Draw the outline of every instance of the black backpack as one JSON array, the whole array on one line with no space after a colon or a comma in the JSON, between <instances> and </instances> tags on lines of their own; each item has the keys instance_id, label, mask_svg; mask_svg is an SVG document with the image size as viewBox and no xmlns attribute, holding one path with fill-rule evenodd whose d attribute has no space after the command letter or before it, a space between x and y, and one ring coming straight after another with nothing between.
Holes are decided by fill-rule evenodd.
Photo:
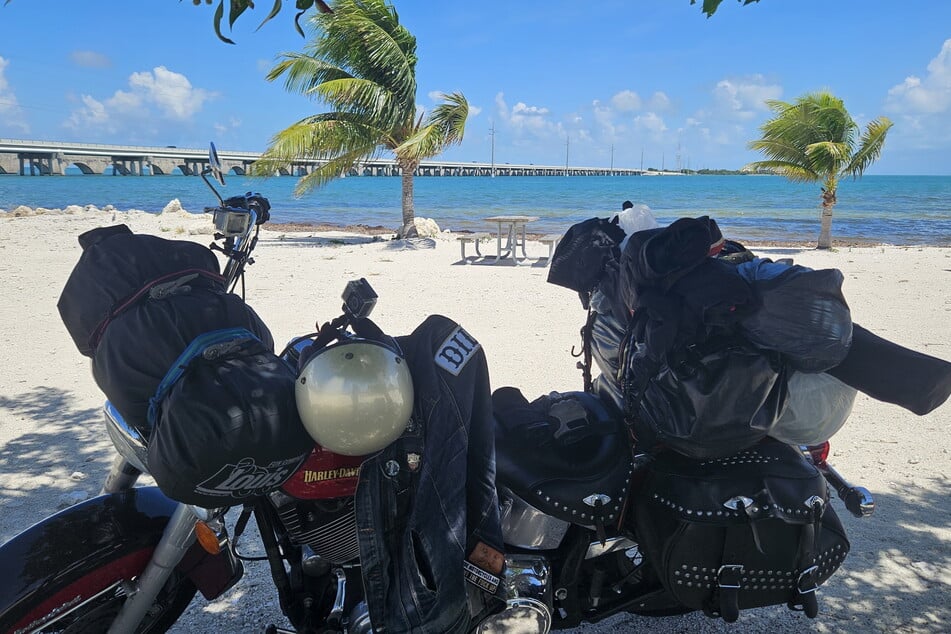
<instances>
[{"instance_id":1,"label":"black backpack","mask_svg":"<svg viewBox=\"0 0 951 634\"><path fill-rule=\"evenodd\" d=\"M699 461L668 450L654 457L636 501L635 519L639 540L666 590L682 605L731 622L737 620L740 609L785 604L814 618L818 611L815 590L840 567L851 546L830 501L824 476L796 449L776 441L768 440L727 458Z\"/></svg>"}]
</instances>

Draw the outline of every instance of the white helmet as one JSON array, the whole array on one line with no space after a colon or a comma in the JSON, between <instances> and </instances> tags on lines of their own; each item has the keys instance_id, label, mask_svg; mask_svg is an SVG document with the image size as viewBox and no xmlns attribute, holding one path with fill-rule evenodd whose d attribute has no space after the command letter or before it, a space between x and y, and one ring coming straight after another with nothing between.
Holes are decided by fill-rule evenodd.
<instances>
[{"instance_id":1,"label":"white helmet","mask_svg":"<svg viewBox=\"0 0 951 634\"><path fill-rule=\"evenodd\" d=\"M412 411L414 396L412 380L406 361L390 347L382 343L365 339L351 339L336 343L320 350L307 361L296 381L296 403L304 427L319 445L337 454L352 456L361 456L379 451L398 438L406 428Z\"/></svg>"}]
</instances>

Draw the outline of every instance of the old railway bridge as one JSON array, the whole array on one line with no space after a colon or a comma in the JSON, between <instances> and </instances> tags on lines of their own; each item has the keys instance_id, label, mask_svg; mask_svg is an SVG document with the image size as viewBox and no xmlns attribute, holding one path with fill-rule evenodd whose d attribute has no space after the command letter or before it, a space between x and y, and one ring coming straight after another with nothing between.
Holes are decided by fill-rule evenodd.
<instances>
[{"instance_id":1,"label":"old railway bridge","mask_svg":"<svg viewBox=\"0 0 951 634\"><path fill-rule=\"evenodd\" d=\"M0 174L41 175L64 175L67 167L73 165L84 174L145 175L162 175L176 173L196 176L208 163L207 149L115 145L0 139ZM421 176L567 176L640 175L643 170L620 168L494 164L489 163L440 161L423 161L415 173ZM219 149L218 153L224 170L243 176L262 154L252 152L224 151ZM396 176L402 172L392 159L374 159L363 162L349 172L349 176ZM304 176L321 164L319 160L300 160L288 170L282 170L281 175Z\"/></svg>"}]
</instances>

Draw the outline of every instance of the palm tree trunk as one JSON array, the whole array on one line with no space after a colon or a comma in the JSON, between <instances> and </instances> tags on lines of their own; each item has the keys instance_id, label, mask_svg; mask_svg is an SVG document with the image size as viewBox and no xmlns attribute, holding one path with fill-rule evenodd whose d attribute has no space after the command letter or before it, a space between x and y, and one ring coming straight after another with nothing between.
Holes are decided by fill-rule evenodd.
<instances>
[{"instance_id":1,"label":"palm tree trunk","mask_svg":"<svg viewBox=\"0 0 951 634\"><path fill-rule=\"evenodd\" d=\"M415 224L414 199L414 178L415 165L405 165L401 165L402 187L402 226L397 236L402 239L418 237L418 233Z\"/></svg>"},{"instance_id":2,"label":"palm tree trunk","mask_svg":"<svg viewBox=\"0 0 951 634\"><path fill-rule=\"evenodd\" d=\"M820 232L817 245L817 249L829 249L832 247L831 234L831 228L833 212L833 208L836 202L836 193L834 189L824 189L822 196L823 201L822 206L820 228Z\"/></svg>"}]
</instances>

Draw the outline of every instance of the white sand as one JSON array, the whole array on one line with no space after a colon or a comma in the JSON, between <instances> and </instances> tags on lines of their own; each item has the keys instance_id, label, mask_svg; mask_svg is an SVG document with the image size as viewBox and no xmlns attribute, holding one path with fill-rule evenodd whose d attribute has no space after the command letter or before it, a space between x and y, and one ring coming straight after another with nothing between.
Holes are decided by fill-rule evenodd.
<instances>
[{"instance_id":1,"label":"white sand","mask_svg":"<svg viewBox=\"0 0 951 634\"><path fill-rule=\"evenodd\" d=\"M581 377L570 354L585 316L575 293L546 283L548 269L540 265L507 266L459 265L459 245L452 239L437 239L435 249L400 250L392 242L366 242L367 236L264 232L248 275L248 300L269 325L279 343L339 314L340 295L347 280L366 276L380 296L373 319L391 334L406 334L430 313L442 313L460 322L484 345L494 386L518 385L530 399L548 391L581 389ZM78 354L58 316L55 302L80 252L76 235L101 224L124 222L137 231L207 243L211 236L188 233L210 221L194 215L94 212L18 217L0 215L0 542L64 505L97 493L112 457L99 411L103 398L91 378L88 361ZM745 611L737 628L743 631L951 631L951 460L948 437L951 403L922 418L860 394L850 421L833 440L832 462L848 477L875 493L879 508L871 519L857 520L837 505L852 540L852 552L842 569L821 589L820 618L813 622L784 608ZM797 263L817 268L838 267L846 273L845 291L856 321L889 340L938 357L951 360L951 249L881 247L819 252L806 248L756 248L764 257L793 257ZM242 632L281 620L265 569L252 567L251 574L224 598L211 605L198 598L178 631ZM721 631L725 625L695 615L657 620L617 617L585 632L629 631L646 625L665 632ZM547 246L529 243L530 254L547 255Z\"/></svg>"}]
</instances>

